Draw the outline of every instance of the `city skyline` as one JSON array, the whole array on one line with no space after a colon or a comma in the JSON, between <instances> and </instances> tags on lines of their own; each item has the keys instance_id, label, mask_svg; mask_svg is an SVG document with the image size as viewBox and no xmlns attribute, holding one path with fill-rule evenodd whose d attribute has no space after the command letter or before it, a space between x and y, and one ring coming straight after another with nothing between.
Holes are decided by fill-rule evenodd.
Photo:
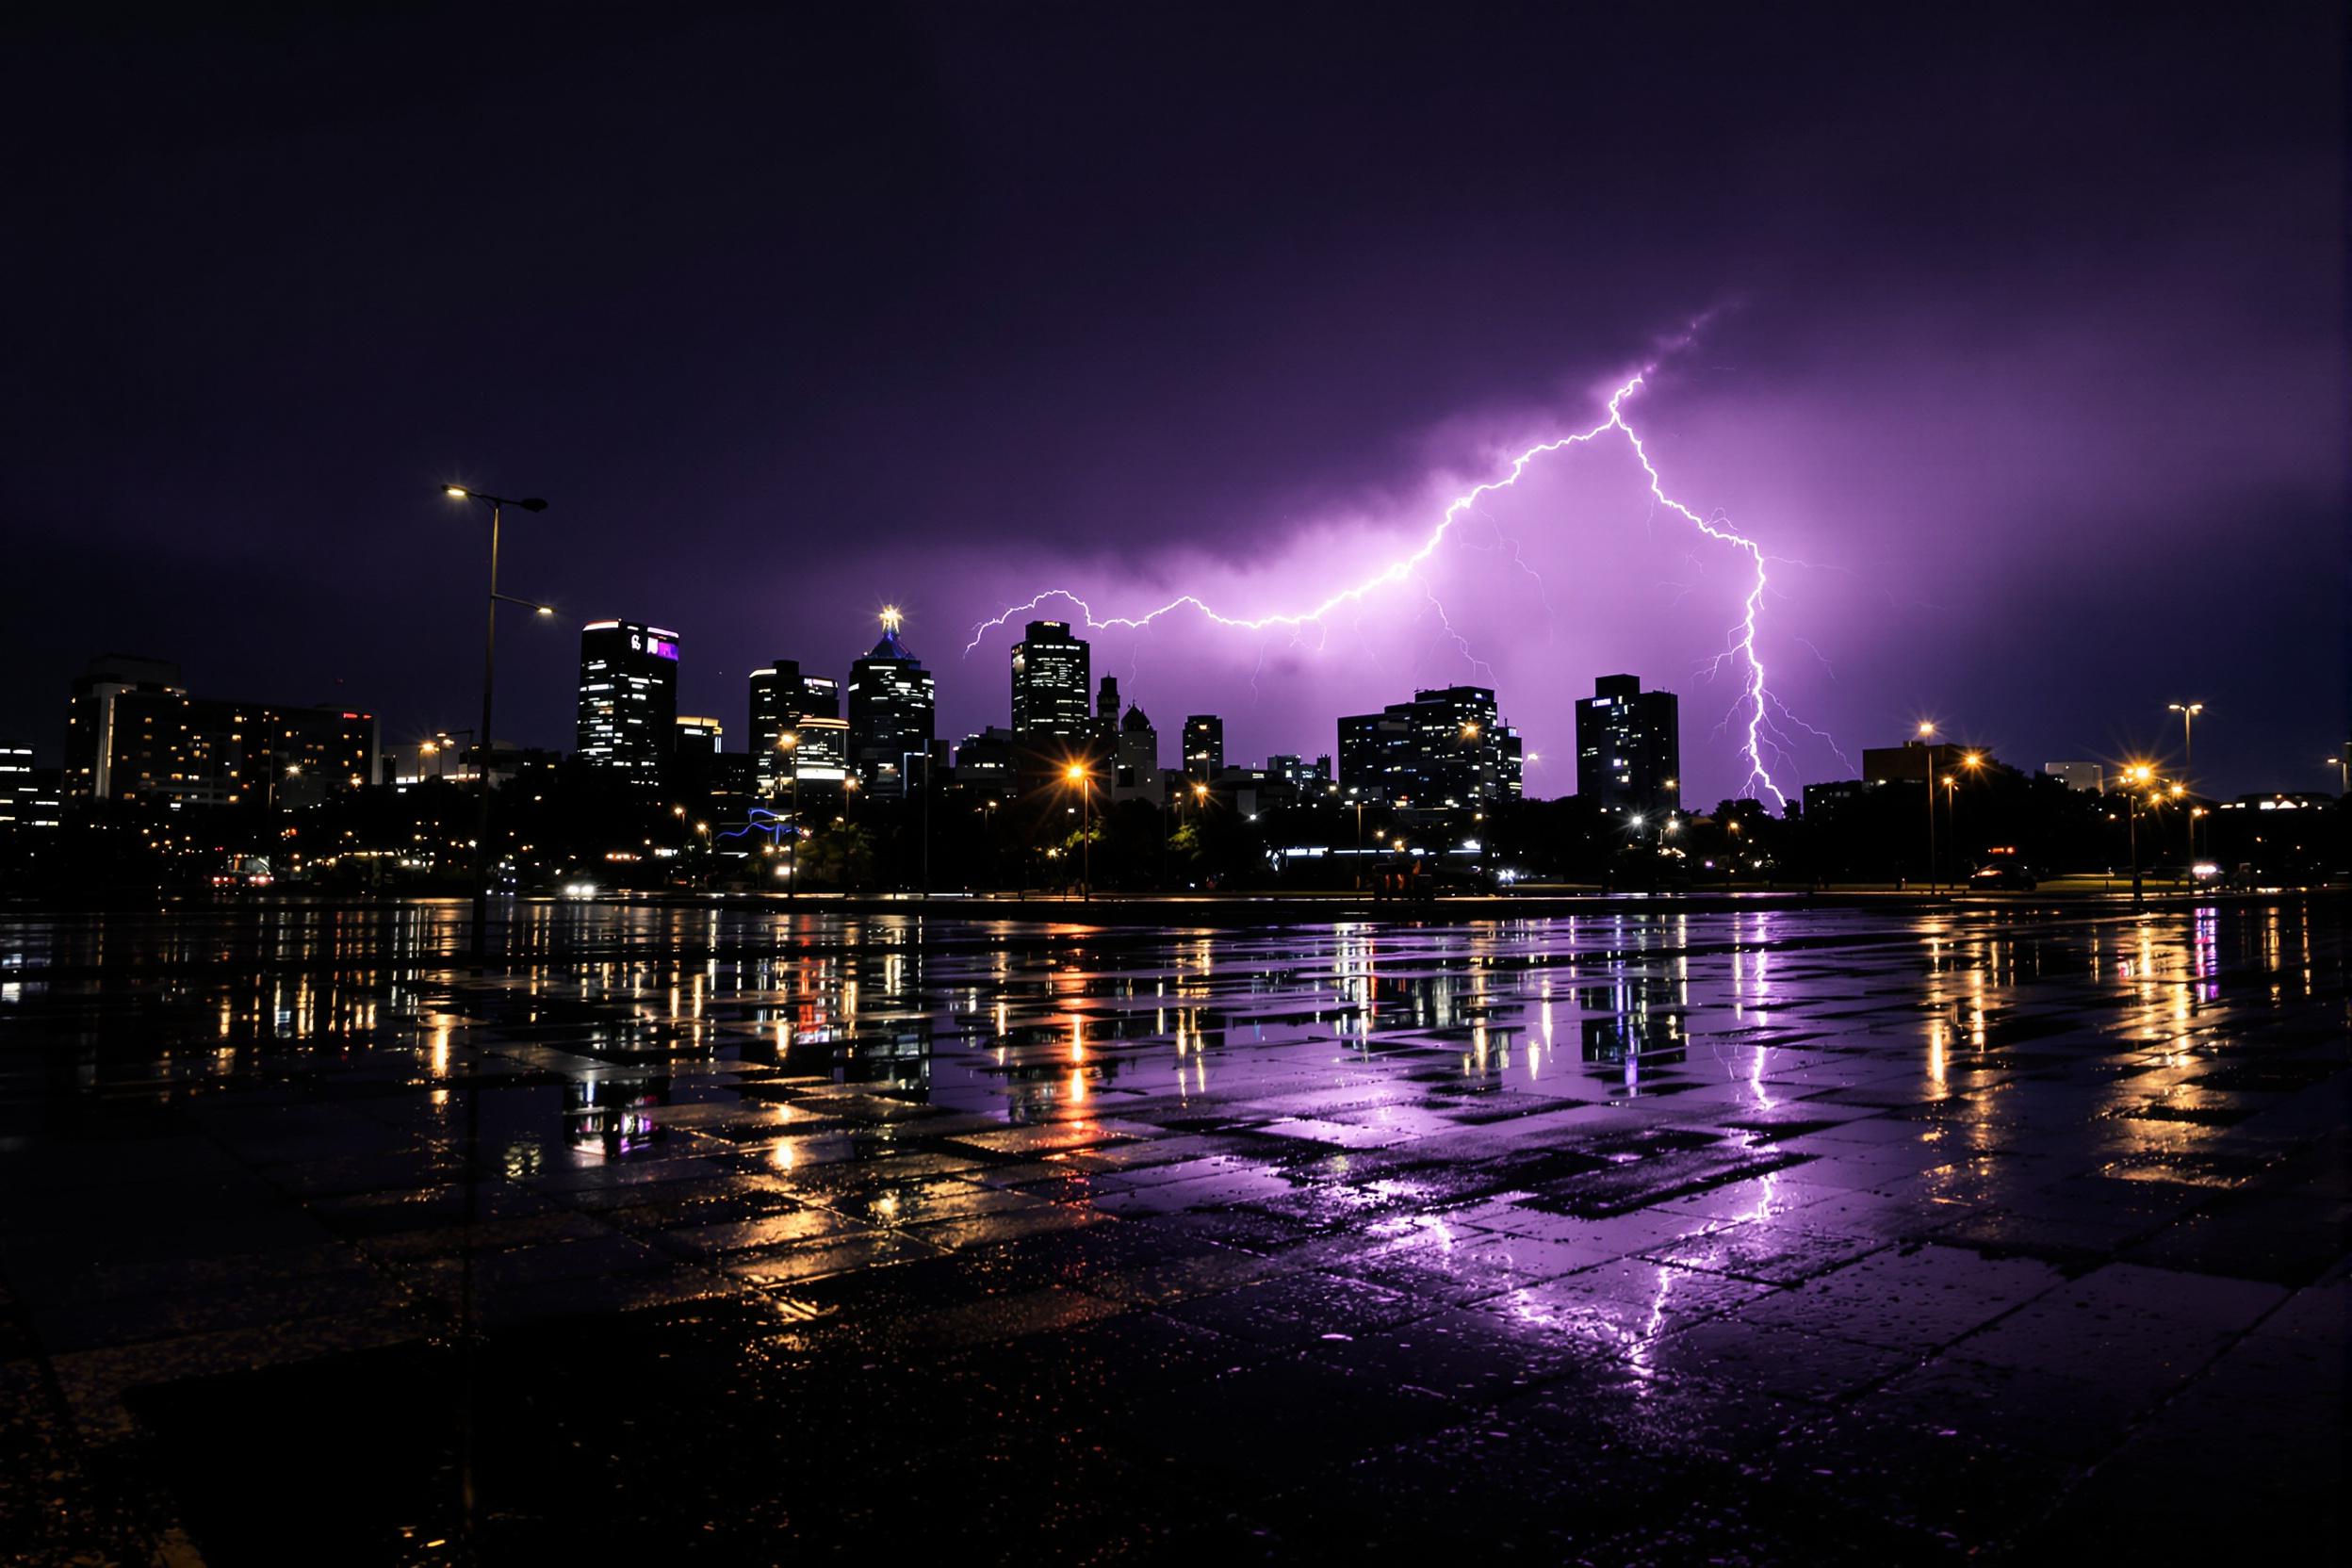
<instances>
[{"instance_id":1,"label":"city skyline","mask_svg":"<svg viewBox=\"0 0 2352 1568\"><path fill-rule=\"evenodd\" d=\"M204 689L375 710L388 738L471 724L481 518L435 495L449 481L548 497L549 513L509 521L504 581L574 623L612 615L679 628L692 647L680 706L732 716L743 678L786 646L840 678L883 603L902 604L939 686L942 734L993 723L1010 627L964 658L972 627L1057 586L1117 617L1192 593L1240 617L1290 612L1412 551L1450 500L1533 444L1591 428L1632 371L1658 368L1628 410L1674 497L1775 555L1762 652L1790 710L1852 752L1927 716L2013 757L2122 757L2172 745L2167 702L2208 703L2197 760L2220 789L2290 786L2314 775L2344 729L2343 587L2311 563L2340 541L2344 495L2338 25L2314 7L2133 28L2054 16L1542 18L1507 52L1475 18L1357 18L1343 31L1263 18L1238 54L1209 16L1133 16L1064 34L927 11L809 19L580 20L552 53L533 28L469 17L313 41L264 22L113 48L100 122L72 38L34 45L12 115L88 128L35 176L29 209L63 211L24 284L57 307L24 329L26 455L0 482L24 579L104 589L25 596L22 659L0 678L0 732L55 748L54 693L97 653L172 658ZM1153 713L1220 712L1237 755L1320 749L1325 718L1462 681L1493 685L1559 793L1587 676L1625 668L1682 694L1691 798L1737 792L1736 750L1710 737L1739 686L1706 677L1748 582L1740 559L1661 525L1621 444L1545 466L1475 511L1421 573L1297 639L1182 618L1096 635L1095 662ZM569 638L526 621L500 640L507 732L558 745L570 728ZM688 58L700 88L667 118L637 106ZM1791 782L1848 773L1805 739ZM1690 113L1657 115L1656 74L1671 68Z\"/></svg>"},{"instance_id":2,"label":"city skyline","mask_svg":"<svg viewBox=\"0 0 2352 1568\"><path fill-rule=\"evenodd\" d=\"M2148 7L999 0L251 7L83 8L12 13L0 80L14 196L1 520L13 656L0 664L0 1288L10 1377L0 1537L26 1563L733 1561L1683 1563L2235 1561L2339 1539L2352 1279L2352 9L2316 0Z\"/></svg>"}]
</instances>

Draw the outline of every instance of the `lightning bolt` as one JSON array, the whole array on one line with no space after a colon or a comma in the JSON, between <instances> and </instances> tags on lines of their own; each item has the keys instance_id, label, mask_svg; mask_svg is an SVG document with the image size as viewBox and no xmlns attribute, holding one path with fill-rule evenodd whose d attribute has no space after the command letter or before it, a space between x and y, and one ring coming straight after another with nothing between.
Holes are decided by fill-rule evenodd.
<instances>
[{"instance_id":1,"label":"lightning bolt","mask_svg":"<svg viewBox=\"0 0 2352 1568\"><path fill-rule=\"evenodd\" d=\"M1705 537L1747 555L1754 570L1739 620L1727 632L1727 645L1714 663L1733 662L1743 672L1734 710L1743 725L1742 758L1749 766L1738 792L1746 797L1771 796L1785 807L1786 797L1764 760L1767 749L1785 758L1788 746L1772 714L1788 710L1770 690L1756 643L1761 605L1769 587L1767 553L1757 542L1735 531L1720 516L1711 520L1668 494L1641 437L1624 416L1624 404L1644 387L1649 371L1645 368L1616 388L1606 401L1607 417L1592 428L1529 447L1511 459L1501 476L1482 482L1452 499L1419 547L1361 580L1333 592L1308 609L1252 617L1231 617L1193 594L1182 594L1141 614L1098 616L1087 600L1069 589L1050 588L977 624L964 651L967 656L993 630L1054 599L1077 607L1087 629L1139 629L1165 616L1188 608L1214 624L1237 629L1302 629L1347 605L1359 604L1375 592L1408 580L1443 546L1457 522L1487 496L1512 488L1539 458L1597 442L1613 432L1621 435L1644 474L1652 504L1675 513Z\"/></svg>"}]
</instances>

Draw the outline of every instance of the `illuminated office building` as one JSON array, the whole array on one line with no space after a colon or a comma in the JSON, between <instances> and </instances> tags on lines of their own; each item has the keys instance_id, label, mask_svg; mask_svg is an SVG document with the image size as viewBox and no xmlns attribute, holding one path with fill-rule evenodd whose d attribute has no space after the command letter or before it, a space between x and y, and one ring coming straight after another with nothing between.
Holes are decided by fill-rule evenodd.
<instances>
[{"instance_id":1,"label":"illuminated office building","mask_svg":"<svg viewBox=\"0 0 2352 1568\"><path fill-rule=\"evenodd\" d=\"M1607 811L1646 815L1680 809L1679 780L1678 698L1664 691L1642 692L1639 677L1614 674L1596 678L1594 695L1576 702L1577 794Z\"/></svg>"},{"instance_id":2,"label":"illuminated office building","mask_svg":"<svg viewBox=\"0 0 2352 1568\"><path fill-rule=\"evenodd\" d=\"M751 756L756 788L762 794L772 792L783 775L777 756L779 738L806 718L838 719L841 715L840 684L831 678L803 675L796 661L777 659L768 666L753 671L749 679L749 719L746 746Z\"/></svg>"},{"instance_id":3,"label":"illuminated office building","mask_svg":"<svg viewBox=\"0 0 2352 1568\"><path fill-rule=\"evenodd\" d=\"M67 793L79 798L113 798L112 762L115 751L115 697L122 693L186 697L179 666L170 662L110 653L92 660L71 684L64 775Z\"/></svg>"},{"instance_id":4,"label":"illuminated office building","mask_svg":"<svg viewBox=\"0 0 2352 1568\"><path fill-rule=\"evenodd\" d=\"M72 685L65 786L81 798L152 800L188 807L264 802L289 808L315 804L331 794L358 791L377 781L380 739L374 715L337 708L301 707L192 696L179 682L175 664L109 656L94 662Z\"/></svg>"},{"instance_id":5,"label":"illuminated office building","mask_svg":"<svg viewBox=\"0 0 2352 1568\"><path fill-rule=\"evenodd\" d=\"M1011 649L1012 729L1031 747L1049 740L1074 742L1089 734L1090 645L1072 635L1067 622L1037 621L1026 624L1024 639Z\"/></svg>"},{"instance_id":6,"label":"illuminated office building","mask_svg":"<svg viewBox=\"0 0 2352 1568\"><path fill-rule=\"evenodd\" d=\"M1461 686L1417 691L1411 702L1392 704L1378 713L1347 716L1338 720L1338 784L1356 798L1429 809L1466 808L1521 796L1524 750L1517 732L1500 723L1494 694L1486 688Z\"/></svg>"},{"instance_id":7,"label":"illuminated office building","mask_svg":"<svg viewBox=\"0 0 2352 1568\"><path fill-rule=\"evenodd\" d=\"M1212 782L1224 766L1224 735L1221 717L1197 714L1186 717L1183 730L1183 767L1188 780L1197 783Z\"/></svg>"},{"instance_id":8,"label":"illuminated office building","mask_svg":"<svg viewBox=\"0 0 2352 1568\"><path fill-rule=\"evenodd\" d=\"M787 735L791 743L778 746L776 780L769 795L778 801L789 797L795 780L804 797L812 789L841 791L851 774L851 727L846 720L828 717L802 718Z\"/></svg>"},{"instance_id":9,"label":"illuminated office building","mask_svg":"<svg viewBox=\"0 0 2352 1568\"><path fill-rule=\"evenodd\" d=\"M642 624L614 620L591 623L582 629L578 715L578 748L582 759L595 766L623 773L647 790L660 788L675 751L679 646L677 633Z\"/></svg>"},{"instance_id":10,"label":"illuminated office building","mask_svg":"<svg viewBox=\"0 0 2352 1568\"><path fill-rule=\"evenodd\" d=\"M903 794L911 782L919 784L935 732L936 706L934 678L899 638L900 612L887 607L882 613L883 636L865 656L853 662L846 691L850 765L867 788Z\"/></svg>"}]
</instances>

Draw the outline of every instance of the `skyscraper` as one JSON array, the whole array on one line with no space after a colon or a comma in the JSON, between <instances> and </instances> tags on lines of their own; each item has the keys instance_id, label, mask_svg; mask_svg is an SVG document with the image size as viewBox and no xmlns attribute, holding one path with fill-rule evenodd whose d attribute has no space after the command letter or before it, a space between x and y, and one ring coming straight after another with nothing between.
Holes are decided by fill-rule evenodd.
<instances>
[{"instance_id":1,"label":"skyscraper","mask_svg":"<svg viewBox=\"0 0 2352 1568\"><path fill-rule=\"evenodd\" d=\"M1594 696L1576 701L1577 793L1610 812L1656 813L1679 809L1678 698L1667 691L1642 692L1639 678L1629 675L1597 677Z\"/></svg>"},{"instance_id":2,"label":"skyscraper","mask_svg":"<svg viewBox=\"0 0 2352 1568\"><path fill-rule=\"evenodd\" d=\"M1185 718L1183 733L1183 753L1184 770L1189 780L1198 783L1210 782L1224 766L1224 737L1221 717L1197 714Z\"/></svg>"},{"instance_id":3,"label":"skyscraper","mask_svg":"<svg viewBox=\"0 0 2352 1568\"><path fill-rule=\"evenodd\" d=\"M591 765L617 770L646 790L659 789L675 750L679 645L677 633L640 623L612 620L590 623L582 629L578 715L578 750Z\"/></svg>"},{"instance_id":4,"label":"skyscraper","mask_svg":"<svg viewBox=\"0 0 2352 1568\"><path fill-rule=\"evenodd\" d=\"M784 776L784 764L777 754L780 738L805 720L814 718L837 719L841 717L839 683L830 678L803 675L796 661L780 659L752 673L749 678L749 721L746 744L752 759L755 787L761 795L772 794Z\"/></svg>"},{"instance_id":5,"label":"skyscraper","mask_svg":"<svg viewBox=\"0 0 2352 1568\"><path fill-rule=\"evenodd\" d=\"M927 754L934 735L936 700L933 677L899 638L900 612L887 606L880 615L884 633L868 654L853 662L846 694L850 764L866 786L902 793L907 786L906 771L911 766L921 783L922 762L908 760Z\"/></svg>"},{"instance_id":6,"label":"skyscraper","mask_svg":"<svg viewBox=\"0 0 2352 1568\"><path fill-rule=\"evenodd\" d=\"M1011 649L1011 708L1013 730L1033 747L1047 740L1076 741L1089 732L1090 645L1072 635L1067 622L1038 621L1026 624L1024 639Z\"/></svg>"}]
</instances>

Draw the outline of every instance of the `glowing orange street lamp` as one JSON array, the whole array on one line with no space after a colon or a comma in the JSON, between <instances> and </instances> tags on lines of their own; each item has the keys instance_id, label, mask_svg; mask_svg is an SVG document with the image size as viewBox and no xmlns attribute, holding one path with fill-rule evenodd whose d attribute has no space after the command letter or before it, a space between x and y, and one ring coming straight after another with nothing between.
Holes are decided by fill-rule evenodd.
<instances>
[{"instance_id":1,"label":"glowing orange street lamp","mask_svg":"<svg viewBox=\"0 0 2352 1568\"><path fill-rule=\"evenodd\" d=\"M1090 902L1090 772L1082 762L1072 762L1066 769L1065 779L1079 788L1082 800L1082 875L1081 884L1082 899Z\"/></svg>"},{"instance_id":2,"label":"glowing orange street lamp","mask_svg":"<svg viewBox=\"0 0 2352 1568\"><path fill-rule=\"evenodd\" d=\"M2143 900L2143 885L2136 849L2136 822L2139 807L2138 789L2148 786L2153 780L2153 769L2144 763L2127 766L2124 773L2127 798L2128 838L2130 848L2133 904L2135 908L2141 906Z\"/></svg>"},{"instance_id":3,"label":"glowing orange street lamp","mask_svg":"<svg viewBox=\"0 0 2352 1568\"><path fill-rule=\"evenodd\" d=\"M1930 893L1936 891L1936 865L1934 800L1935 786L1934 751L1935 724L1931 721L1922 721L1918 725L1917 733L1922 746L1922 776L1926 783L1927 826L1927 868Z\"/></svg>"}]
</instances>

